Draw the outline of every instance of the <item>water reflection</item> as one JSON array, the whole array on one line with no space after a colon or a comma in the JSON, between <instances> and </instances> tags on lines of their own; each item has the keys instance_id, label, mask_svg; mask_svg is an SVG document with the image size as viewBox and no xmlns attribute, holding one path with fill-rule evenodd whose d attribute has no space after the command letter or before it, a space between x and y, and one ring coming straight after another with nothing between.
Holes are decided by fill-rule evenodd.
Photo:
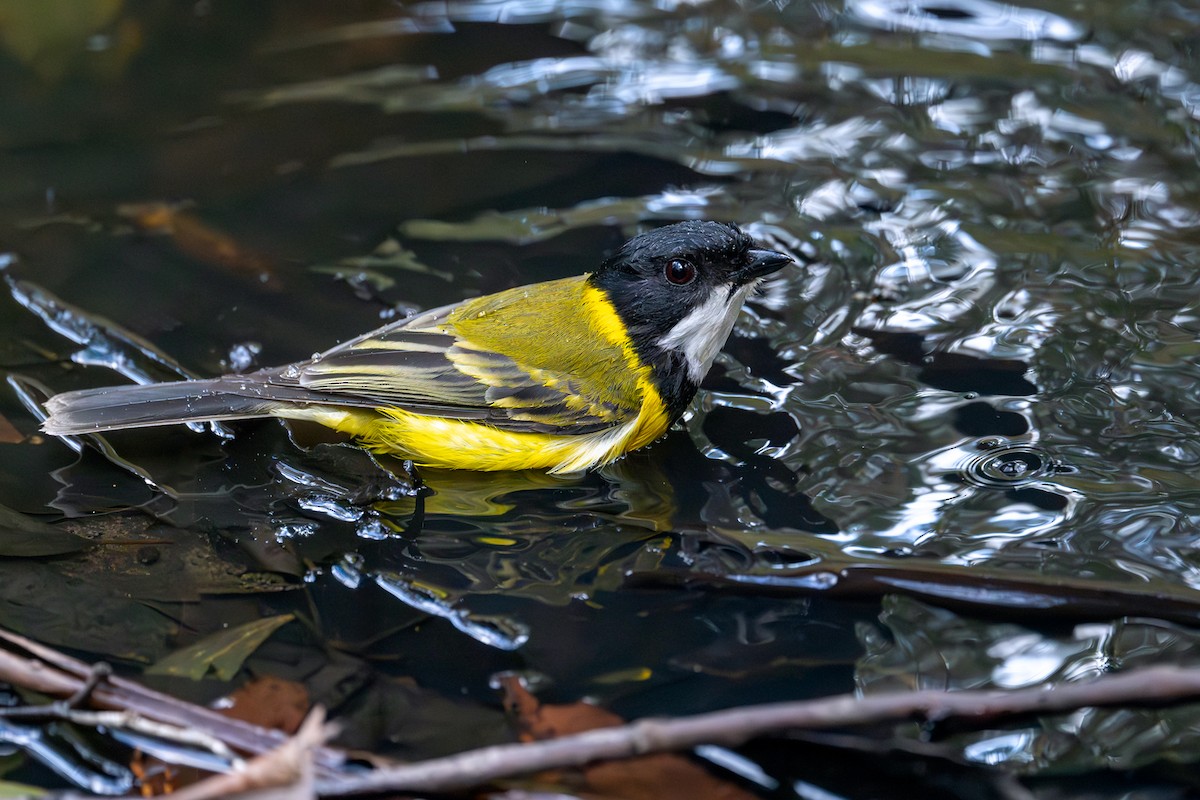
<instances>
[{"instance_id":1,"label":"water reflection","mask_svg":"<svg viewBox=\"0 0 1200 800\"><path fill-rule=\"evenodd\" d=\"M1007 623L971 623L934 608L897 598L887 602L881 621L895 639L886 639L864 625L859 631L866 653L856 669L859 686L868 693L898 688L1016 688L1038 686L1051 681L1080 681L1116 669L1168 660L1193 664L1198 657L1196 631L1153 620L1122 619L1112 623L1080 625L1067 635L1042 634ZM1195 722L1200 711L1194 704L1163 710L1086 709L1047 720L1043 726L1020 731L985 731L960 737L963 755L975 762L1033 773L1052 765L1078 770L1118 764L1127 770L1164 755L1178 758L1195 746Z\"/></svg>"},{"instance_id":2,"label":"water reflection","mask_svg":"<svg viewBox=\"0 0 1200 800\"><path fill-rule=\"evenodd\" d=\"M1084 26L1075 21L1040 10L987 0L963 0L915 2L908 0L848 0L845 9L848 16L861 23L891 30L941 34L969 40L1030 40L1077 41L1086 33Z\"/></svg>"},{"instance_id":3,"label":"water reflection","mask_svg":"<svg viewBox=\"0 0 1200 800\"><path fill-rule=\"evenodd\" d=\"M152 535L158 561L99 562L116 578L71 597L64 575L97 566L69 558L31 574L46 593L138 619L139 635L116 637L107 626L80 645L142 661L159 656L176 633L260 615L237 591L289 611L315 609L307 657L334 641L364 674L398 664L445 691L483 694L490 670L541 672L565 697L593 692L646 714L773 697L855 654L848 631L883 592L902 591L960 612L887 608L888 638L861 633L863 688L953 682L1011 686L1068 679L1158 653L1187 656L1200 578L1200 434L1195 421L1200 305L1195 296L1199 68L1192 53L1196 14L1178 3L1101 3L1050 10L978 0L767 4L581 1L531 3L460 1L302 13L280 6L252 19L231 8L150 11L133 2L96 24L111 43L121 16L146 32L144 48L110 53L126 78L97 88L71 70L49 80L3 38L0 103L13 127L1 147L5 297L0 298L3 436L0 502L28 515L58 511L90 536ZM222 438L180 429L76 440L77 453L36 436L36 405L49 391L290 361L401 315L514 285L586 271L631 232L653 223L726 218L812 262L802 275L780 276L752 300L684 424L652 447L594 474L563 479L528 473L485 476L422 471L262 422L229 427ZM962 745L971 758L1000 765L1091 765L1071 739L1085 723L1069 719L1060 734L997 732ZM964 618L962 611L1110 620L1138 612L1175 623L1117 622L1064 638ZM197 248L135 224L121 209L190 199L194 234L217 247ZM1186 747L1183 735L1144 733L1149 744L1120 763ZM238 273L250 252L270 261L271 287ZM10 610L3 621L68 635ZM1142 732L1139 716L1094 722Z\"/></svg>"}]
</instances>

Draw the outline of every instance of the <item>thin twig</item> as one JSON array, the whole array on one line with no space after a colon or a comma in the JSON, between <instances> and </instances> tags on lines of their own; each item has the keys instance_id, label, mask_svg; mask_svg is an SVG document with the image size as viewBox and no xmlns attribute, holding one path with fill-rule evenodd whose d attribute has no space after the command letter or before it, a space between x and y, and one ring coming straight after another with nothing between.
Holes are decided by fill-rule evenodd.
<instances>
[{"instance_id":1,"label":"thin twig","mask_svg":"<svg viewBox=\"0 0 1200 800\"><path fill-rule=\"evenodd\" d=\"M104 662L99 662L92 665L88 675L83 684L68 698L64 702L69 709L77 708L84 704L90 697L92 693L101 683L112 675L112 666Z\"/></svg>"},{"instance_id":2,"label":"thin twig","mask_svg":"<svg viewBox=\"0 0 1200 800\"><path fill-rule=\"evenodd\" d=\"M623 726L599 729L536 743L494 746L404 766L380 769L365 775L321 780L317 788L322 797L394 791L446 791L469 788L495 780L555 768L578 766L592 762L689 748L704 743L736 746L756 736L792 729L814 729L884 723L912 719L939 721L953 717L980 723L1004 716L1062 712L1090 706L1143 705L1200 697L1200 669L1163 666L1103 676L1093 681L1006 691L924 691L866 696L842 695L822 699L744 707L675 719L645 719Z\"/></svg>"},{"instance_id":3,"label":"thin twig","mask_svg":"<svg viewBox=\"0 0 1200 800\"><path fill-rule=\"evenodd\" d=\"M229 763L235 769L245 762L221 740L204 731L192 728L186 728L146 719L131 711L87 711L67 708L60 718L79 726L124 731L183 746L204 750Z\"/></svg>"},{"instance_id":4,"label":"thin twig","mask_svg":"<svg viewBox=\"0 0 1200 800\"><path fill-rule=\"evenodd\" d=\"M231 771L214 775L170 793L172 800L221 800L235 796L242 800L315 800L313 750L321 746L338 731L336 724L325 722L324 710L318 705L308 715L294 736L285 740L280 746L256 757L248 762L240 762ZM96 795L67 792L56 796L63 800L95 800Z\"/></svg>"},{"instance_id":5,"label":"thin twig","mask_svg":"<svg viewBox=\"0 0 1200 800\"><path fill-rule=\"evenodd\" d=\"M113 675L99 682L86 698L96 708L130 712L147 720L181 728L202 731L214 740L220 740L231 748L253 755L266 753L288 741L287 734L222 715L215 711L188 703ZM54 697L69 698L79 694L94 673L90 665L7 630L0 629L0 639L31 654L36 658L24 657L0 647L0 680ZM344 757L340 752L326 747L316 747L313 752L319 776L330 777L339 774ZM54 715L54 706L49 706L47 712Z\"/></svg>"},{"instance_id":6,"label":"thin twig","mask_svg":"<svg viewBox=\"0 0 1200 800\"><path fill-rule=\"evenodd\" d=\"M234 795L263 798L315 798L313 749L321 746L336 733L336 725L325 723L325 712L317 705L308 715L295 735L274 750L256 757L232 772L213 776L172 793L171 797L177 800L218 800Z\"/></svg>"},{"instance_id":7,"label":"thin twig","mask_svg":"<svg viewBox=\"0 0 1200 800\"><path fill-rule=\"evenodd\" d=\"M982 608L992 613L1001 608L1017 608L1022 615L1047 616L1054 619L1073 618L1109 619L1129 613L1130 608L1153 609L1153 617L1195 625L1200 616L1200 594L1182 582L1111 580L1068 573L1047 576L976 564L965 566L922 558L900 558L859 553L849 556L835 543L812 536L804 541L803 554L788 551L793 566L761 572L739 572L737 567L722 563L681 567L656 565L653 569L632 572L623 579L626 586L682 585L784 596L814 595L850 599L875 598L897 592L952 608ZM701 556L701 548L714 542L737 553L737 561L757 562L771 547L759 544L757 534L749 544L743 532L718 527L699 532L682 532L678 544L684 563Z\"/></svg>"},{"instance_id":8,"label":"thin twig","mask_svg":"<svg viewBox=\"0 0 1200 800\"><path fill-rule=\"evenodd\" d=\"M185 746L202 749L236 766L242 759L226 745L224 741L199 728L181 726L145 718L131 710L92 711L80 708L66 700L40 705L28 705L0 708L0 718L28 724L55 721L64 721L86 727L122 730ZM0 674L7 675L12 674L0 669Z\"/></svg>"}]
</instances>

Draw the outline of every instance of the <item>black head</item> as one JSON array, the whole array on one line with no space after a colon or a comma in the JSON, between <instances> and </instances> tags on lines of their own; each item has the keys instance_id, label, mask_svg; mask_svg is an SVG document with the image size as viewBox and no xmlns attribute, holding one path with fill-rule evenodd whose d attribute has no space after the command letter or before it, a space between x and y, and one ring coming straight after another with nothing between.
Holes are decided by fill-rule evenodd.
<instances>
[{"instance_id":1,"label":"black head","mask_svg":"<svg viewBox=\"0 0 1200 800\"><path fill-rule=\"evenodd\" d=\"M676 414L686 405L726 339L745 298L761 278L792 262L790 256L756 247L753 239L733 225L704 221L688 221L655 229L631 239L588 278L592 284L604 290L623 322L640 357L651 366L668 403L679 405Z\"/></svg>"}]
</instances>

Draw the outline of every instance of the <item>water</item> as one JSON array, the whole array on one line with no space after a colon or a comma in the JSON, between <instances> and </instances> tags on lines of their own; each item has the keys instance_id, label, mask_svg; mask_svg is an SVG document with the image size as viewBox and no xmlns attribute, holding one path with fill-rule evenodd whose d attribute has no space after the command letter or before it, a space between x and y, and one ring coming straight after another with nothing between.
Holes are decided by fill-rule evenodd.
<instances>
[{"instance_id":1,"label":"water","mask_svg":"<svg viewBox=\"0 0 1200 800\"><path fill-rule=\"evenodd\" d=\"M592 697L624 716L688 713L750 702L900 686L1013 686L1076 678L1159 658L1193 661L1198 588L1200 309L1194 278L1200 255L1198 10L1185 3L804 2L453 2L341 7L160 5L88 2L72 24L16 13L0 27L0 240L7 292L0 300L0 416L0 504L107 543L82 556L7 561L20 586L0 595L0 624L133 671L208 634L283 612L301 615L249 658L251 670L296 680L348 722L353 744L413 759L502 738L490 677L507 669L535 677L548 703ZM54 390L284 365L420 308L587 270L642 225L699 218L731 220L806 264L775 277L750 302L684 422L655 445L588 476L423 472L270 423L118 433L74 450L36 435L36 404ZM1173 796L1182 779L1153 764L1195 753L1191 710L1170 719L1112 711L954 741L965 759L1043 775L1131 767L1129 779L1043 778L1034 793ZM841 753L804 768L789 749L747 750L783 792L850 791L867 757ZM379 705L425 710L425 727L371 717ZM1087 737L1108 731L1108 759L1089 750ZM170 691L209 700L208 688L173 682ZM931 780L889 762L895 780Z\"/></svg>"}]
</instances>

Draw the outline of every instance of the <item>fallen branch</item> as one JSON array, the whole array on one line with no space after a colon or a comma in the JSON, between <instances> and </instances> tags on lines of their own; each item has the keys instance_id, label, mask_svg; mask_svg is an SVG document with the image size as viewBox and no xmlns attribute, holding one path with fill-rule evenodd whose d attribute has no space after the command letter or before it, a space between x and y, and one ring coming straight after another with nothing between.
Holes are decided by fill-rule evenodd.
<instances>
[{"instance_id":1,"label":"fallen branch","mask_svg":"<svg viewBox=\"0 0 1200 800\"><path fill-rule=\"evenodd\" d=\"M295 735L285 740L280 746L239 765L228 772L216 774L172 792L168 793L172 800L224 800L235 796L241 800L314 800L317 796L314 786L315 761L312 753L336 733L336 724L326 723L323 708L315 707L306 718ZM63 800L96 800L97 795L66 792L55 796Z\"/></svg>"},{"instance_id":2,"label":"fallen branch","mask_svg":"<svg viewBox=\"0 0 1200 800\"><path fill-rule=\"evenodd\" d=\"M929 690L862 697L843 695L813 700L744 707L674 719L645 719L626 725L595 730L536 743L494 746L404 766L379 769L365 775L321 779L316 786L321 797L396 791L453 791L478 786L495 780L554 768L573 767L596 761L687 749L700 744L740 745L753 737L795 729L835 728L909 720L941 721L951 718L980 723L1008 716L1070 711L1085 707L1127 705L1149 705L1200 697L1200 669L1162 666L1099 677L1093 681L1006 691L945 691Z\"/></svg>"},{"instance_id":3,"label":"fallen branch","mask_svg":"<svg viewBox=\"0 0 1200 800\"><path fill-rule=\"evenodd\" d=\"M315 713L304 734L291 741L281 733L260 728L146 689L135 683L97 673L95 668L17 635L0 630L0 638L37 657L32 659L0 648L0 679L56 697L85 700L89 706L117 709L171 726L190 727L245 753L275 752L263 760L195 787L195 800L248 790L259 800L286 786L289 797L340 796L371 793L452 791L471 788L504 778L650 754L686 750L701 744L736 746L758 736L797 730L816 730L916 720L982 725L1011 716L1065 712L1087 707L1158 705L1200 696L1200 668L1161 666L1103 676L1091 681L1004 691L920 691L859 697L851 695L737 708L676 719L649 719L526 744L494 746L409 765L382 768L360 775L340 770L343 754L321 745L329 733ZM89 712L66 703L46 715L82 715L91 721L139 728L143 723L90 716ZM213 750L210 740L195 743Z\"/></svg>"},{"instance_id":4,"label":"fallen branch","mask_svg":"<svg viewBox=\"0 0 1200 800\"><path fill-rule=\"evenodd\" d=\"M315 798L313 750L321 746L336 733L336 726L325 723L324 710L317 706L310 713L294 736L274 750L256 757L234 771L213 776L171 793L172 800L220 800L245 793L247 797Z\"/></svg>"},{"instance_id":5,"label":"fallen branch","mask_svg":"<svg viewBox=\"0 0 1200 800\"><path fill-rule=\"evenodd\" d=\"M140 717L151 730L155 722L179 730L192 731L195 745L204 742L221 742L228 747L250 755L261 755L280 747L290 738L282 732L254 725L146 688L134 682L114 676L107 676L87 692L87 702L92 707L125 712L127 721ZM94 667L15 633L0 629L0 640L25 651L35 657L29 658L0 647L0 680L53 697L71 699L87 688L95 675ZM344 758L340 752L326 747L315 747L312 751L318 774L328 777L339 775ZM63 708L45 710L46 715L63 714ZM144 725L130 723L127 727L137 729Z\"/></svg>"},{"instance_id":6,"label":"fallen branch","mask_svg":"<svg viewBox=\"0 0 1200 800\"><path fill-rule=\"evenodd\" d=\"M1017 609L1022 615L1066 619L1108 619L1143 612L1154 617L1194 625L1200 620L1200 592L1182 583L1164 579L1145 581L1111 580L1093 576L1081 577L1069 572L1047 576L1036 571L972 564L968 567L927 558L856 554L849 556L834 542L807 536L801 550L782 550L777 554L791 566L758 571L744 568L770 555L773 548L766 544L748 544L740 532L717 530L680 535L674 565L663 565L656 556L649 568L634 568L624 577L624 585L635 587L688 586L781 596L821 596L842 599L874 599L896 592L944 607L993 613L1002 608ZM715 542L722 546L706 552L705 545ZM734 556L713 555L731 549Z\"/></svg>"}]
</instances>

